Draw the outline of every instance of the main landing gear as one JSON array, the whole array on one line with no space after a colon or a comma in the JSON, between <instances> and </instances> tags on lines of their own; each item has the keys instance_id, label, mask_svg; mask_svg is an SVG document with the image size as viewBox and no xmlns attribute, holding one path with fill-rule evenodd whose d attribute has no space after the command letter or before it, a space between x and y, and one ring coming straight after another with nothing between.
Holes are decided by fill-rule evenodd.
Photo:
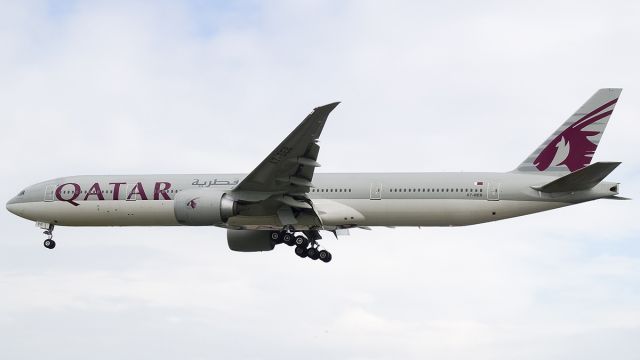
<instances>
[{"instance_id":1,"label":"main landing gear","mask_svg":"<svg viewBox=\"0 0 640 360\"><path fill-rule=\"evenodd\" d=\"M294 253L302 258L307 258L314 260L320 260L323 262L327 263L331 261L332 257L331 253L326 250L320 250L319 245L315 239L311 240L304 235L296 235L292 228L282 231L274 231L271 235L272 240L277 244L283 243L289 246L295 246Z\"/></svg>"},{"instance_id":2,"label":"main landing gear","mask_svg":"<svg viewBox=\"0 0 640 360\"><path fill-rule=\"evenodd\" d=\"M48 249L54 249L56 245L55 241L52 239L53 233L54 225L49 225L45 230L43 233L48 236L47 237L47 238L44 242L44 246Z\"/></svg>"}]
</instances>

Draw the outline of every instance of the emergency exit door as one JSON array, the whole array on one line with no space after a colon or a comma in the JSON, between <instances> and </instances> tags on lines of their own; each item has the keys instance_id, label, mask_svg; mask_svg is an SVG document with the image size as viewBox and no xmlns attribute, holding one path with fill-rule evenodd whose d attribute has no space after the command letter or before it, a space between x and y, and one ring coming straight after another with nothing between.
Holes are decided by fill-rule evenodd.
<instances>
[{"instance_id":1,"label":"emergency exit door","mask_svg":"<svg viewBox=\"0 0 640 360\"><path fill-rule=\"evenodd\" d=\"M373 200L379 200L381 199L382 185L381 183L372 183L370 189L370 199Z\"/></svg>"}]
</instances>

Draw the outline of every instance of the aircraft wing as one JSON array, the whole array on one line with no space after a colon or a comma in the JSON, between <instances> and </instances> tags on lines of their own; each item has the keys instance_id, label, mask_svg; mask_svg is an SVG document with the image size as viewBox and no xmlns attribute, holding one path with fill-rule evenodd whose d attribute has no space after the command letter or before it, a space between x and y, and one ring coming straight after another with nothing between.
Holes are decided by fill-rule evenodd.
<instances>
[{"instance_id":1,"label":"aircraft wing","mask_svg":"<svg viewBox=\"0 0 640 360\"><path fill-rule=\"evenodd\" d=\"M317 161L319 150L317 142L329 114L340 102L336 102L315 108L256 168L234 188L234 192L243 192L247 191L292 194L303 194L309 192L315 168L321 166ZM286 197L283 202L290 200Z\"/></svg>"}]
</instances>

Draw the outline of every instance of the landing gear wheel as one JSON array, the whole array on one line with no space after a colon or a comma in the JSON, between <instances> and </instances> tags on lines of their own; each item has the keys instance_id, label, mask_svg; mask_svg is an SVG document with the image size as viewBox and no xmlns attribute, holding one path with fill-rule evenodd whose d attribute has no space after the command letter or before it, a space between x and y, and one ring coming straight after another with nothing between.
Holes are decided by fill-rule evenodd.
<instances>
[{"instance_id":1,"label":"landing gear wheel","mask_svg":"<svg viewBox=\"0 0 640 360\"><path fill-rule=\"evenodd\" d=\"M295 254L302 258L304 258L308 256L308 250L304 247L300 246L296 246L295 250Z\"/></svg>"},{"instance_id":2,"label":"landing gear wheel","mask_svg":"<svg viewBox=\"0 0 640 360\"><path fill-rule=\"evenodd\" d=\"M326 263L330 262L332 258L331 253L325 250L321 250L318 255L319 259L324 262Z\"/></svg>"},{"instance_id":3,"label":"landing gear wheel","mask_svg":"<svg viewBox=\"0 0 640 360\"><path fill-rule=\"evenodd\" d=\"M271 240L272 240L274 244L280 244L282 241L282 234L279 232L275 231L271 233Z\"/></svg>"},{"instance_id":4,"label":"landing gear wheel","mask_svg":"<svg viewBox=\"0 0 640 360\"><path fill-rule=\"evenodd\" d=\"M291 246L295 245L295 241L294 243L295 237L290 233L285 233L282 237L282 242L287 245L290 246Z\"/></svg>"},{"instance_id":5,"label":"landing gear wheel","mask_svg":"<svg viewBox=\"0 0 640 360\"><path fill-rule=\"evenodd\" d=\"M48 249L52 249L55 248L56 244L52 239L46 239L44 242L44 246Z\"/></svg>"},{"instance_id":6,"label":"landing gear wheel","mask_svg":"<svg viewBox=\"0 0 640 360\"><path fill-rule=\"evenodd\" d=\"M307 250L307 254L310 259L315 260L319 259L319 252L317 248L312 247Z\"/></svg>"},{"instance_id":7,"label":"landing gear wheel","mask_svg":"<svg viewBox=\"0 0 640 360\"><path fill-rule=\"evenodd\" d=\"M302 236L298 236L296 237L295 238L295 245L299 246L300 247L307 248L309 244L309 240Z\"/></svg>"}]
</instances>

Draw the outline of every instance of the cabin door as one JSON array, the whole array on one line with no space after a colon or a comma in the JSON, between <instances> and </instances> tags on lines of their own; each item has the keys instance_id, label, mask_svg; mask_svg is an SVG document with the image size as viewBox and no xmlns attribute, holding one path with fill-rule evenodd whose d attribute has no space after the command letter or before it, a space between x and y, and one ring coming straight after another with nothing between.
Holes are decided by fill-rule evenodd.
<instances>
[{"instance_id":1,"label":"cabin door","mask_svg":"<svg viewBox=\"0 0 640 360\"><path fill-rule=\"evenodd\" d=\"M45 190L44 199L45 202L49 202L54 201L54 186L52 185L47 185Z\"/></svg>"},{"instance_id":2,"label":"cabin door","mask_svg":"<svg viewBox=\"0 0 640 360\"><path fill-rule=\"evenodd\" d=\"M500 184L498 183L489 183L487 187L487 200L492 201L498 201L500 198Z\"/></svg>"},{"instance_id":3,"label":"cabin door","mask_svg":"<svg viewBox=\"0 0 640 360\"><path fill-rule=\"evenodd\" d=\"M370 199L373 200L379 200L381 199L382 185L381 183L372 183L370 189Z\"/></svg>"}]
</instances>

